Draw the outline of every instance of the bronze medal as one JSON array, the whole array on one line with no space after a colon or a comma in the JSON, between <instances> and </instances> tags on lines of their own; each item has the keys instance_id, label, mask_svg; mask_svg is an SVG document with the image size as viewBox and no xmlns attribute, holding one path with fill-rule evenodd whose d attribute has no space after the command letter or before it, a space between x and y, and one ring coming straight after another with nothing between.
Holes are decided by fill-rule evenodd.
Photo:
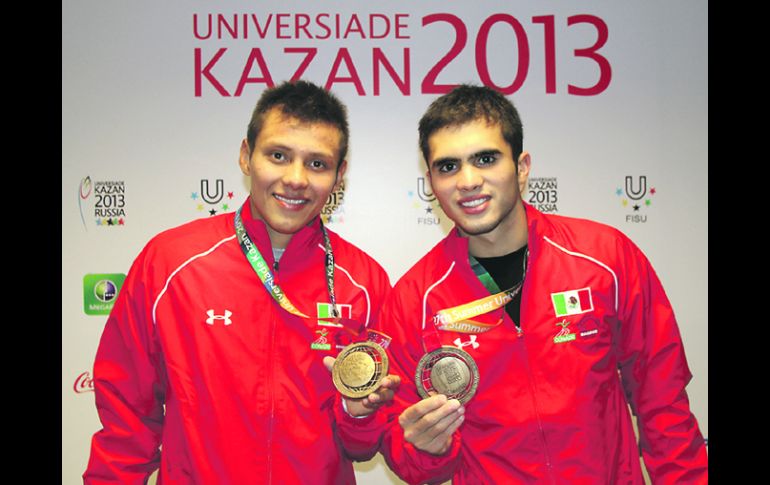
<instances>
[{"instance_id":1,"label":"bronze medal","mask_svg":"<svg viewBox=\"0 0 770 485\"><path fill-rule=\"evenodd\" d=\"M479 370L473 358L464 350L450 346L442 346L442 347L426 354L420 359L415 372L415 382L419 393L422 398L427 398L433 392L446 395L450 399L457 399L463 404L469 401L477 390L479 379Z\"/></svg>"},{"instance_id":2,"label":"bronze medal","mask_svg":"<svg viewBox=\"0 0 770 485\"><path fill-rule=\"evenodd\" d=\"M333 383L341 394L350 398L363 398L378 388L381 382L387 374L389 365L387 356L382 346L370 341L351 343L342 350L335 361L332 370Z\"/></svg>"}]
</instances>

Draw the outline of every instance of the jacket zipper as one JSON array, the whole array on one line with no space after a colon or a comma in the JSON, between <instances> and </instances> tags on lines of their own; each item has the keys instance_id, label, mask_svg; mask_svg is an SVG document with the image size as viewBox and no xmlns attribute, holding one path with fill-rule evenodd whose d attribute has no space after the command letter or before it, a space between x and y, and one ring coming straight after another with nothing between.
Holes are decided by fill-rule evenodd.
<instances>
[{"instance_id":1,"label":"jacket zipper","mask_svg":"<svg viewBox=\"0 0 770 485\"><path fill-rule=\"evenodd\" d=\"M272 484L272 446L274 426L275 405L274 384L274 366L276 319L274 315L275 309L271 307L271 318L270 343L268 355L268 391L270 407L268 434L268 479L267 481L268 485ZM277 270L277 264L275 269Z\"/></svg>"},{"instance_id":2,"label":"jacket zipper","mask_svg":"<svg viewBox=\"0 0 770 485\"><path fill-rule=\"evenodd\" d=\"M549 477L552 484L556 483L553 472L550 456L546 442L545 432L544 431L538 409L536 396L533 382L534 378L531 371L528 353L523 331L520 327L517 327L518 337L521 342L524 353L524 357L531 397L536 416L542 444L546 460L546 465Z\"/></svg>"}]
</instances>

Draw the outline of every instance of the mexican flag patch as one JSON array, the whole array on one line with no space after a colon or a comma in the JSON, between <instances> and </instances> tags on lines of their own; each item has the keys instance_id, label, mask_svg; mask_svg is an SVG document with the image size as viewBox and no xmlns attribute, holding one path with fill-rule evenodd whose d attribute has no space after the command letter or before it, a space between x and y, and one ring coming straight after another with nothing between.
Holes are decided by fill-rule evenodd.
<instances>
[{"instance_id":1,"label":"mexican flag patch","mask_svg":"<svg viewBox=\"0 0 770 485\"><path fill-rule=\"evenodd\" d=\"M582 289L573 290L557 293L552 293L551 297L555 313L557 317L580 314L592 311L593 307L590 288L584 288Z\"/></svg>"}]
</instances>

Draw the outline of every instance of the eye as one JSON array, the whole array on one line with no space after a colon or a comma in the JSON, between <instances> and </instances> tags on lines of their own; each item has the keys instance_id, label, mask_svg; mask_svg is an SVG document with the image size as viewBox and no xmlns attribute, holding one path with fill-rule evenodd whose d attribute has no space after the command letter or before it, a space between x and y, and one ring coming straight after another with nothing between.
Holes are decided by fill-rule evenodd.
<instances>
[{"instance_id":1,"label":"eye","mask_svg":"<svg viewBox=\"0 0 770 485\"><path fill-rule=\"evenodd\" d=\"M498 158L494 155L488 154L484 154L486 155L482 155L478 158L477 165L481 166L493 164L496 160Z\"/></svg>"},{"instance_id":2,"label":"eye","mask_svg":"<svg viewBox=\"0 0 770 485\"><path fill-rule=\"evenodd\" d=\"M315 160L310 161L309 165L311 169L318 170L323 170L327 168L328 166L327 162L320 160L317 159Z\"/></svg>"},{"instance_id":3,"label":"eye","mask_svg":"<svg viewBox=\"0 0 770 485\"><path fill-rule=\"evenodd\" d=\"M287 158L285 154L279 151L275 151L270 153L270 158L275 161L282 162L287 160Z\"/></svg>"},{"instance_id":4,"label":"eye","mask_svg":"<svg viewBox=\"0 0 770 485\"><path fill-rule=\"evenodd\" d=\"M443 173L450 173L456 170L458 165L454 162L448 161L447 162L443 162L438 165L438 172Z\"/></svg>"}]
</instances>

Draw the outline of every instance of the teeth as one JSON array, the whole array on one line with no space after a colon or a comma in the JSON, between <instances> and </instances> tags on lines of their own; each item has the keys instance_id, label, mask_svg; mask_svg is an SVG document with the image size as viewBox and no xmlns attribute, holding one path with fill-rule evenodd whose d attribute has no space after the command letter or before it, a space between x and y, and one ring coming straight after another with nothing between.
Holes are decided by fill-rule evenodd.
<instances>
[{"instance_id":1,"label":"teeth","mask_svg":"<svg viewBox=\"0 0 770 485\"><path fill-rule=\"evenodd\" d=\"M294 205L298 205L305 204L308 202L306 199L291 199L284 197L281 196L277 194L274 194L275 198L279 200L288 204Z\"/></svg>"},{"instance_id":2,"label":"teeth","mask_svg":"<svg viewBox=\"0 0 770 485\"><path fill-rule=\"evenodd\" d=\"M480 199L476 199L469 201L461 203L462 206L470 208L478 206L485 202L485 201L489 199L485 198L478 198Z\"/></svg>"}]
</instances>

